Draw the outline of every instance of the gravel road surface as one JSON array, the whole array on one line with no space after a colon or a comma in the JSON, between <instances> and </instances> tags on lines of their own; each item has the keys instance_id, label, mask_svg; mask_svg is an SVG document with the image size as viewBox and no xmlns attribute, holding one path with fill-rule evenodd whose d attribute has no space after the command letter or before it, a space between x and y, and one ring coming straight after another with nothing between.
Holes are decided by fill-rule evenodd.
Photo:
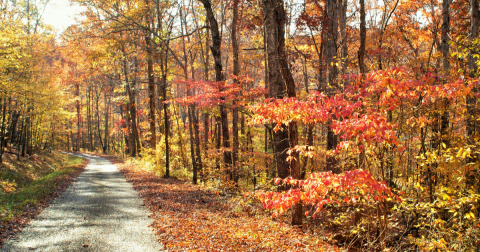
<instances>
[{"instance_id":1,"label":"gravel road surface","mask_svg":"<svg viewBox=\"0 0 480 252\"><path fill-rule=\"evenodd\" d=\"M163 247L156 239L152 230L149 226L151 222L148 210L143 206L143 202L138 194L111 162L103 158L86 155L77 155L88 159L89 163L85 170L70 187L35 219L20 233L6 242L0 251L137 251L164 251Z\"/></svg>"}]
</instances>

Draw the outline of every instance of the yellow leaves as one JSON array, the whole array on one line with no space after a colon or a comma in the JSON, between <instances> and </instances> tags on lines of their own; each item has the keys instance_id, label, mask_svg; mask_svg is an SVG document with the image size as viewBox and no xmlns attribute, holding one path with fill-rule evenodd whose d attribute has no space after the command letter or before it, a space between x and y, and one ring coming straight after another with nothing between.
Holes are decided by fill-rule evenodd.
<instances>
[{"instance_id":1,"label":"yellow leaves","mask_svg":"<svg viewBox=\"0 0 480 252\"><path fill-rule=\"evenodd\" d=\"M464 218L471 220L469 219L475 219L475 215L471 212L470 212L466 214L465 214Z\"/></svg>"},{"instance_id":2,"label":"yellow leaves","mask_svg":"<svg viewBox=\"0 0 480 252\"><path fill-rule=\"evenodd\" d=\"M423 187L418 183L416 183L414 187L415 188L418 190L423 191L425 191L425 188Z\"/></svg>"},{"instance_id":3,"label":"yellow leaves","mask_svg":"<svg viewBox=\"0 0 480 252\"><path fill-rule=\"evenodd\" d=\"M387 89L385 96L385 98L390 98L392 96L393 92L389 89Z\"/></svg>"},{"instance_id":4,"label":"yellow leaves","mask_svg":"<svg viewBox=\"0 0 480 252\"><path fill-rule=\"evenodd\" d=\"M457 153L455 157L465 159L467 157L471 157L470 155L471 151L470 147L469 147L465 149L462 146Z\"/></svg>"},{"instance_id":5,"label":"yellow leaves","mask_svg":"<svg viewBox=\"0 0 480 252\"><path fill-rule=\"evenodd\" d=\"M16 191L17 184L15 182L1 181L0 182L0 188L4 193L8 193Z\"/></svg>"},{"instance_id":6,"label":"yellow leaves","mask_svg":"<svg viewBox=\"0 0 480 252\"><path fill-rule=\"evenodd\" d=\"M448 194L444 193L442 195L443 200L450 200L451 198Z\"/></svg>"}]
</instances>

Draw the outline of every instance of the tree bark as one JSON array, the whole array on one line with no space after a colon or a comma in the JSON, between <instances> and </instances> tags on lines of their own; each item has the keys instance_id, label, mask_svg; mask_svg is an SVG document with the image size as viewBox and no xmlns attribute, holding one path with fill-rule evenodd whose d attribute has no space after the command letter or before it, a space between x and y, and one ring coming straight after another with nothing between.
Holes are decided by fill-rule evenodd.
<instances>
[{"instance_id":1,"label":"tree bark","mask_svg":"<svg viewBox=\"0 0 480 252\"><path fill-rule=\"evenodd\" d=\"M238 116L239 109L237 105L235 100L233 100L233 110L232 127L233 135L232 142L233 146L232 159L233 164L230 176L230 180L234 180L237 185L239 179L238 174L238 161L239 141L238 128L239 114ZM239 55L239 48L237 38L237 30L238 8L239 0L233 0L233 16L232 25L231 38L233 53L233 75L238 76L240 72ZM237 80L234 80L237 85L239 84Z\"/></svg>"},{"instance_id":2,"label":"tree bark","mask_svg":"<svg viewBox=\"0 0 480 252\"><path fill-rule=\"evenodd\" d=\"M195 157L194 141L193 130L193 116L192 106L194 105L188 105L188 120L189 118L188 124L190 143L191 158L192 164L192 169L193 173L192 180L193 184L197 184L197 167Z\"/></svg>"},{"instance_id":3,"label":"tree bark","mask_svg":"<svg viewBox=\"0 0 480 252\"><path fill-rule=\"evenodd\" d=\"M105 152L104 150L106 149L106 143L103 142L101 134L100 125L100 119L99 104L100 94L97 89L95 89L96 95L96 108L95 115L97 123L97 134L100 142L101 148L102 146L102 151ZM105 105L106 107L106 104ZM53 142L52 143L53 145Z\"/></svg>"},{"instance_id":4,"label":"tree bark","mask_svg":"<svg viewBox=\"0 0 480 252\"><path fill-rule=\"evenodd\" d=\"M284 7L283 0L271 0L270 2L273 8L273 12L275 16L272 21L274 21L273 26L275 31L277 32L276 37L276 46L275 55L277 56L279 69L281 73L281 78L285 84L284 91L286 89L287 97L292 98L296 97L295 85L293 77L288 64L285 48L285 29L286 15ZM297 122L293 121L288 124L288 143L291 152L290 167L290 175L295 179L301 179L301 175L299 159L299 153L292 148L298 145L298 137ZM302 204L301 202L294 205L292 215L292 225L302 225L303 219ZM282 151L286 152L286 148ZM264 3L268 1L264 1Z\"/></svg>"},{"instance_id":5,"label":"tree bark","mask_svg":"<svg viewBox=\"0 0 480 252\"><path fill-rule=\"evenodd\" d=\"M286 89L285 82L282 77L281 68L279 60L278 48L280 47L280 39L284 39L284 29L283 24L280 28L277 23L277 19L280 15L284 15L283 1L279 0L264 0L263 3L264 22L265 42L265 48L267 56L266 68L268 84L268 97L271 98L283 99L286 94ZM287 161L287 150L290 146L288 140L288 131L286 125L281 125L280 129L273 133L275 157L277 168L277 176L283 179L289 177L290 173L289 163ZM287 188L279 188L283 190Z\"/></svg>"},{"instance_id":6,"label":"tree bark","mask_svg":"<svg viewBox=\"0 0 480 252\"><path fill-rule=\"evenodd\" d=\"M6 132L5 133L6 125L6 115L7 105L6 107L7 100L5 96L3 100L2 117L1 133L0 138L0 164L3 163L3 156L6 138L5 136Z\"/></svg>"},{"instance_id":7,"label":"tree bark","mask_svg":"<svg viewBox=\"0 0 480 252\"><path fill-rule=\"evenodd\" d=\"M153 66L153 51L150 32L146 29L145 34L146 49L147 59L147 65L148 85L149 107L149 116L150 136L149 143L150 141L150 146L154 151L156 148L156 122L155 107L156 107L154 75ZM149 0L146 0L147 5Z\"/></svg>"},{"instance_id":8,"label":"tree bark","mask_svg":"<svg viewBox=\"0 0 480 252\"><path fill-rule=\"evenodd\" d=\"M202 181L204 181L203 170L202 172L203 167L201 153L199 134L199 128L198 117L195 112L195 106L193 105L192 106L193 115L192 113L194 136L195 136L196 160L197 176L199 176Z\"/></svg>"},{"instance_id":9,"label":"tree bark","mask_svg":"<svg viewBox=\"0 0 480 252\"><path fill-rule=\"evenodd\" d=\"M366 72L364 60L365 55L366 39L366 17L365 4L365 0L360 0L360 45L358 53L359 69L361 75L365 74Z\"/></svg>"},{"instance_id":10,"label":"tree bark","mask_svg":"<svg viewBox=\"0 0 480 252\"><path fill-rule=\"evenodd\" d=\"M109 144L109 138L108 140L109 132L109 113L110 103L109 99L107 102L107 92L104 93L104 98L106 109L104 117L105 121L104 136L104 140L105 144L103 149L103 153L106 154L108 150Z\"/></svg>"},{"instance_id":11,"label":"tree bark","mask_svg":"<svg viewBox=\"0 0 480 252\"><path fill-rule=\"evenodd\" d=\"M126 118L128 129L128 143L129 155L132 157L136 157L137 154L136 149L135 133L136 129L135 124L136 126L136 112L134 92L132 89L131 84L129 78L128 77L128 72L126 55L124 47L122 48L124 57L123 64L124 75L126 86L125 86L128 97L128 101L126 113Z\"/></svg>"},{"instance_id":12,"label":"tree bark","mask_svg":"<svg viewBox=\"0 0 480 252\"><path fill-rule=\"evenodd\" d=\"M80 99L79 89L79 85L77 82L75 85L75 92L77 116L77 133L76 146L75 151L79 151L80 141L80 129L81 131L80 124L81 119L80 112L80 103L79 99Z\"/></svg>"},{"instance_id":13,"label":"tree bark","mask_svg":"<svg viewBox=\"0 0 480 252\"><path fill-rule=\"evenodd\" d=\"M448 34L450 30L450 22L449 11L450 1L452 0L443 0L442 5L442 30L441 37L442 43L441 45L443 57L443 69L446 75L448 76L450 65L449 59L448 57L449 53Z\"/></svg>"},{"instance_id":14,"label":"tree bark","mask_svg":"<svg viewBox=\"0 0 480 252\"><path fill-rule=\"evenodd\" d=\"M478 88L476 85L472 90L472 95L468 96L466 101L467 105L467 125L466 132L468 144L474 144L474 139L477 134L476 130L477 126L476 124L477 112L476 105L477 107L477 98L473 94L477 93ZM471 34L470 38L472 42L476 39L479 40L480 26L480 18L479 5L478 0L471 0L470 3L471 25ZM472 79L478 77L478 67L476 64L476 59L471 51L469 57L469 75ZM467 185L474 186L478 177L478 171L469 169L467 176ZM478 157L473 155L468 159L468 163L472 163L477 161ZM480 187L477 187L477 191L480 191Z\"/></svg>"},{"instance_id":15,"label":"tree bark","mask_svg":"<svg viewBox=\"0 0 480 252\"><path fill-rule=\"evenodd\" d=\"M207 15L207 19L209 24L212 38L212 46L210 47L212 54L214 58L215 66L215 80L218 82L223 82L225 79L223 73L223 69L221 60L221 37L218 26L218 23L214 15L210 0L200 0L203 5ZM232 162L231 151L229 151L230 147L227 112L224 104L222 104L220 106L221 127L223 140L224 156L224 163L226 167L230 166ZM224 98L221 99L224 100Z\"/></svg>"},{"instance_id":16,"label":"tree bark","mask_svg":"<svg viewBox=\"0 0 480 252\"><path fill-rule=\"evenodd\" d=\"M336 91L338 88L336 79L338 72L335 61L337 49L337 29L338 25L337 18L337 7L336 0L327 0L326 9L326 14L327 18L325 30L326 30L326 40L325 53L327 68L327 84L325 88L329 96L334 96ZM327 124L328 129L327 134L327 150L332 151L336 148L337 144L337 137L331 128L331 120ZM338 173L337 166L337 161L335 156L327 156L326 165L326 170L329 171L330 170L335 173Z\"/></svg>"},{"instance_id":17,"label":"tree bark","mask_svg":"<svg viewBox=\"0 0 480 252\"><path fill-rule=\"evenodd\" d=\"M342 75L346 74L347 69L349 60L348 59L348 54L347 35L346 31L347 21L347 14L348 0L339 0L339 8L340 12L339 19L340 34L341 38L340 42L341 52L341 64L342 68L341 71Z\"/></svg>"}]
</instances>

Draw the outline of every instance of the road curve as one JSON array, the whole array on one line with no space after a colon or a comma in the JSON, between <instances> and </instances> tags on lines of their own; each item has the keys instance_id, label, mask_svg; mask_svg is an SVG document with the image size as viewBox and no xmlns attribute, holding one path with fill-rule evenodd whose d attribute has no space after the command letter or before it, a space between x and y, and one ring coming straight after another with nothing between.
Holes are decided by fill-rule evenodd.
<instances>
[{"instance_id":1,"label":"road curve","mask_svg":"<svg viewBox=\"0 0 480 252\"><path fill-rule=\"evenodd\" d=\"M84 171L69 188L17 235L4 243L0 251L137 251L164 251L163 246L157 241L150 226L152 220L148 217L149 213L138 194L111 162L103 158L87 155L77 155L88 159L89 163Z\"/></svg>"}]
</instances>

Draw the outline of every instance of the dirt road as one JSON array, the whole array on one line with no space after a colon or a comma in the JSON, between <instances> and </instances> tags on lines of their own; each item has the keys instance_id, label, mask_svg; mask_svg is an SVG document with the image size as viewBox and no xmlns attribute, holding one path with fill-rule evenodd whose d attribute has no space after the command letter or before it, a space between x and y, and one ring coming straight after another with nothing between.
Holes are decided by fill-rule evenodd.
<instances>
[{"instance_id":1,"label":"dirt road","mask_svg":"<svg viewBox=\"0 0 480 252\"><path fill-rule=\"evenodd\" d=\"M163 246L155 238L154 234L150 227L151 221L148 210L142 206L142 202L137 193L112 163L103 158L86 155L78 155L90 160L85 170L70 187L35 219L20 233L6 242L0 251L134 251L138 252L145 251L163 251Z\"/></svg>"}]
</instances>

